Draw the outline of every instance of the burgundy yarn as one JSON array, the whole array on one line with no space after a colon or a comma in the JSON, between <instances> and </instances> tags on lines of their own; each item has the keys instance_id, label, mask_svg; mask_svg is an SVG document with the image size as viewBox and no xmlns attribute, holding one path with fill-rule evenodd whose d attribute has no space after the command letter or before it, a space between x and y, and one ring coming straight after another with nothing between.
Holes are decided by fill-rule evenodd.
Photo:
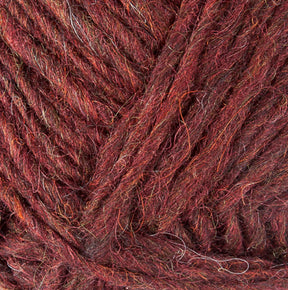
<instances>
[{"instance_id":1,"label":"burgundy yarn","mask_svg":"<svg viewBox=\"0 0 288 290\"><path fill-rule=\"evenodd\" d=\"M158 0L105 0L0 0L0 272L0 289L202 289L288 289L288 23L288 0Z\"/></svg>"}]
</instances>

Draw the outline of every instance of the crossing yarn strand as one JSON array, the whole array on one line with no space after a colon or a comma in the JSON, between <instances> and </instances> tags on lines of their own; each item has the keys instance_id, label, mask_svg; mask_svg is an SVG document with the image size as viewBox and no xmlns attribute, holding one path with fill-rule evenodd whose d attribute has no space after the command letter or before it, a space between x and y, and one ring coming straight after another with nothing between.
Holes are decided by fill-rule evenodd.
<instances>
[{"instance_id":1,"label":"crossing yarn strand","mask_svg":"<svg viewBox=\"0 0 288 290\"><path fill-rule=\"evenodd\" d=\"M0 0L0 288L8 290L37 289L251 289L288 289L288 0L161 0L157 1L137 0L49 0Z\"/></svg>"}]
</instances>

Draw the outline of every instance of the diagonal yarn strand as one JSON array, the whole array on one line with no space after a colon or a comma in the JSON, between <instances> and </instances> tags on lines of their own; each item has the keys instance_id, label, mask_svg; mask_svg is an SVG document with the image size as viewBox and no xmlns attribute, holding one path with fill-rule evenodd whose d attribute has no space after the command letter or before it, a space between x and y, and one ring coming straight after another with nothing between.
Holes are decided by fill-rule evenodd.
<instances>
[{"instance_id":1,"label":"diagonal yarn strand","mask_svg":"<svg viewBox=\"0 0 288 290\"><path fill-rule=\"evenodd\" d=\"M237 1L211 0L101 0L0 0L0 288L5 290L52 289L80 289L288 289L288 9L288 0L241 0Z\"/></svg>"}]
</instances>

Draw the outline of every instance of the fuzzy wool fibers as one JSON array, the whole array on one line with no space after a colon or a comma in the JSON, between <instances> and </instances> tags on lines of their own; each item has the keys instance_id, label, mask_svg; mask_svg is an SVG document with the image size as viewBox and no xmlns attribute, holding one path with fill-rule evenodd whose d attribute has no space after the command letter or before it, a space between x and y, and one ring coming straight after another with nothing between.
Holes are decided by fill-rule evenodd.
<instances>
[{"instance_id":1,"label":"fuzzy wool fibers","mask_svg":"<svg viewBox=\"0 0 288 290\"><path fill-rule=\"evenodd\" d=\"M288 289L288 0L4 0L0 0L0 290L54 290L141 289L145 290L194 289Z\"/></svg>"}]
</instances>

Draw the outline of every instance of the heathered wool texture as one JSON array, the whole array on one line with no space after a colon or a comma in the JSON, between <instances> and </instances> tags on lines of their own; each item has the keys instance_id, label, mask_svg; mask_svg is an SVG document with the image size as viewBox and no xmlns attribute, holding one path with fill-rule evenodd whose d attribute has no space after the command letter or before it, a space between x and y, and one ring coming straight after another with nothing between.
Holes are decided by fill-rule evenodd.
<instances>
[{"instance_id":1,"label":"heathered wool texture","mask_svg":"<svg viewBox=\"0 0 288 290\"><path fill-rule=\"evenodd\" d=\"M288 8L288 0L158 0L0 0L0 289L43 289L288 289Z\"/></svg>"}]
</instances>

